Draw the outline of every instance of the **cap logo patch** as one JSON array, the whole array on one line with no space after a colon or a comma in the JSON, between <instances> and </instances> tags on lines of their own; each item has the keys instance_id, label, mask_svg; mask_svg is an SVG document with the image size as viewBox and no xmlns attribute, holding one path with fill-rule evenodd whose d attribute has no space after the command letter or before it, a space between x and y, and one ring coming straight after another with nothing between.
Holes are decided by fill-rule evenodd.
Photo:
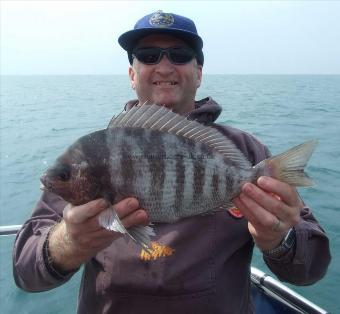
<instances>
[{"instance_id":1,"label":"cap logo patch","mask_svg":"<svg viewBox=\"0 0 340 314\"><path fill-rule=\"evenodd\" d=\"M164 11L159 10L152 15L149 21L149 23L151 26L158 27L165 27L163 28L169 27L174 24L174 18L171 14L167 13L162 12Z\"/></svg>"}]
</instances>

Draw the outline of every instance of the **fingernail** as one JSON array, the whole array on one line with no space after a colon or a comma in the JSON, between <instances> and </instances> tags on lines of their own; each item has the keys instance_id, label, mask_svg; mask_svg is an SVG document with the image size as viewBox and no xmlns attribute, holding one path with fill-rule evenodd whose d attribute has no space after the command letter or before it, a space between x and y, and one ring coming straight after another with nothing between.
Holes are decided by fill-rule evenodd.
<instances>
[{"instance_id":1,"label":"fingernail","mask_svg":"<svg viewBox=\"0 0 340 314\"><path fill-rule=\"evenodd\" d=\"M262 185L262 186L266 185L268 181L266 177L262 176L257 180L258 185Z\"/></svg>"},{"instance_id":2,"label":"fingernail","mask_svg":"<svg viewBox=\"0 0 340 314\"><path fill-rule=\"evenodd\" d=\"M242 189L245 193L251 193L252 191L252 185L250 183L246 183L246 185L245 183Z\"/></svg>"},{"instance_id":3,"label":"fingernail","mask_svg":"<svg viewBox=\"0 0 340 314\"><path fill-rule=\"evenodd\" d=\"M149 219L148 218L146 212L144 210L140 210L139 212L138 210L138 218L145 220Z\"/></svg>"},{"instance_id":4,"label":"fingernail","mask_svg":"<svg viewBox=\"0 0 340 314\"><path fill-rule=\"evenodd\" d=\"M99 204L99 206L104 206L102 207L108 206L108 202L104 199L100 199Z\"/></svg>"},{"instance_id":5,"label":"fingernail","mask_svg":"<svg viewBox=\"0 0 340 314\"><path fill-rule=\"evenodd\" d=\"M130 199L127 204L127 205L129 208L129 209L133 210L131 209L136 209L138 206L138 204L136 200L134 199Z\"/></svg>"}]
</instances>

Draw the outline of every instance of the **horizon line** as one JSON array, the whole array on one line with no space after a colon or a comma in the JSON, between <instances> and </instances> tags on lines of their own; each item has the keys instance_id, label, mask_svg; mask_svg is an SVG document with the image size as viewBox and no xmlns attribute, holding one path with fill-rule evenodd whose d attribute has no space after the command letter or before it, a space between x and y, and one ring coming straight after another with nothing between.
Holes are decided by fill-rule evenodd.
<instances>
[{"instance_id":1,"label":"horizon line","mask_svg":"<svg viewBox=\"0 0 340 314\"><path fill-rule=\"evenodd\" d=\"M125 73L114 73L106 74L108 73L85 74L67 73L63 74L53 73L43 74L39 73L25 74L4 74L0 73L0 77L7 76L111 76L120 75L129 76ZM327 75L331 76L332 75L336 75L334 76L340 75L340 71L339 73L203 73L204 77L206 75L241 75L283 75Z\"/></svg>"}]
</instances>

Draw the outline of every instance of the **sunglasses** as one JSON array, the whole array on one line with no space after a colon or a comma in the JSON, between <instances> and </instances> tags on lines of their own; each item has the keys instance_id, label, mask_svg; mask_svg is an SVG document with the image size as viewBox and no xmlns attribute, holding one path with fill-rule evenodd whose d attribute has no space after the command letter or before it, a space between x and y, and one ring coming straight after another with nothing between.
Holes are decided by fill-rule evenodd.
<instances>
[{"instance_id":1,"label":"sunglasses","mask_svg":"<svg viewBox=\"0 0 340 314\"><path fill-rule=\"evenodd\" d=\"M157 47L148 47L144 48L137 48L132 51L132 57L136 58L139 61L144 64L152 65L157 64L161 61L163 55L166 55L168 59L172 64L179 65L183 65L188 63L195 57L195 53L192 49L185 47L172 47L164 49Z\"/></svg>"}]
</instances>

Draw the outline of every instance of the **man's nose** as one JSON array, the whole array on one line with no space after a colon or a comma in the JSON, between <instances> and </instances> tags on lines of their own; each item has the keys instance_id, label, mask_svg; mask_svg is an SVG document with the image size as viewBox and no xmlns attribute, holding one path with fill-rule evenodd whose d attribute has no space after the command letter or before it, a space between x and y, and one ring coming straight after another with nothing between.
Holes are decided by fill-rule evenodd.
<instances>
[{"instance_id":1,"label":"man's nose","mask_svg":"<svg viewBox=\"0 0 340 314\"><path fill-rule=\"evenodd\" d=\"M168 58L169 57L165 54L163 54L160 61L157 65L157 67L156 71L161 72L173 72L174 69L173 65Z\"/></svg>"}]
</instances>

